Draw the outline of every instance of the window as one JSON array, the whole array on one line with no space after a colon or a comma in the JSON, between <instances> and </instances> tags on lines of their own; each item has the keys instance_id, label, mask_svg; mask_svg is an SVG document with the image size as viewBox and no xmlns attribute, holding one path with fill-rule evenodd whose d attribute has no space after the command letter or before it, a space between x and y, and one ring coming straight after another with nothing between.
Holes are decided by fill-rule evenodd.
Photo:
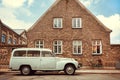
<instances>
[{"instance_id":1,"label":"window","mask_svg":"<svg viewBox=\"0 0 120 80\"><path fill-rule=\"evenodd\" d=\"M73 18L72 21L72 28L82 28L82 22L81 18Z\"/></svg>"},{"instance_id":2,"label":"window","mask_svg":"<svg viewBox=\"0 0 120 80\"><path fill-rule=\"evenodd\" d=\"M93 40L92 43L92 53L95 54L102 54L102 45L101 40Z\"/></svg>"},{"instance_id":3,"label":"window","mask_svg":"<svg viewBox=\"0 0 120 80\"><path fill-rule=\"evenodd\" d=\"M38 48L44 48L44 41L42 40L38 40L36 41L35 42L35 47Z\"/></svg>"},{"instance_id":4,"label":"window","mask_svg":"<svg viewBox=\"0 0 120 80\"><path fill-rule=\"evenodd\" d=\"M6 35L4 34L2 34L1 41L3 43L7 42L6 41Z\"/></svg>"},{"instance_id":5,"label":"window","mask_svg":"<svg viewBox=\"0 0 120 80\"><path fill-rule=\"evenodd\" d=\"M13 44L16 44L17 42L15 38L13 41Z\"/></svg>"},{"instance_id":6,"label":"window","mask_svg":"<svg viewBox=\"0 0 120 80\"><path fill-rule=\"evenodd\" d=\"M13 56L16 57L26 57L26 51L15 51Z\"/></svg>"},{"instance_id":7,"label":"window","mask_svg":"<svg viewBox=\"0 0 120 80\"><path fill-rule=\"evenodd\" d=\"M73 54L82 54L82 41L73 41Z\"/></svg>"},{"instance_id":8,"label":"window","mask_svg":"<svg viewBox=\"0 0 120 80\"><path fill-rule=\"evenodd\" d=\"M53 49L54 53L57 54L62 54L62 41L58 40L59 41L54 41L53 46L54 46Z\"/></svg>"},{"instance_id":9,"label":"window","mask_svg":"<svg viewBox=\"0 0 120 80\"><path fill-rule=\"evenodd\" d=\"M42 55L40 56L45 57L52 57L54 56L50 53L52 52L46 51L42 51Z\"/></svg>"},{"instance_id":10,"label":"window","mask_svg":"<svg viewBox=\"0 0 120 80\"><path fill-rule=\"evenodd\" d=\"M9 37L8 42L8 44L12 44L12 37Z\"/></svg>"},{"instance_id":11,"label":"window","mask_svg":"<svg viewBox=\"0 0 120 80\"><path fill-rule=\"evenodd\" d=\"M53 25L54 28L62 28L62 18L54 18Z\"/></svg>"},{"instance_id":12,"label":"window","mask_svg":"<svg viewBox=\"0 0 120 80\"><path fill-rule=\"evenodd\" d=\"M28 51L27 54L28 57L40 57L40 51Z\"/></svg>"}]
</instances>

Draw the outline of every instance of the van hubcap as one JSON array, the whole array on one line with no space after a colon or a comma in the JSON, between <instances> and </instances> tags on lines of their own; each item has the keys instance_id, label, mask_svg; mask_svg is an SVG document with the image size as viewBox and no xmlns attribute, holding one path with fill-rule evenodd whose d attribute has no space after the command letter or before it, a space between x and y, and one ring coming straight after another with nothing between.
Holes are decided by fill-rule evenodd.
<instances>
[{"instance_id":1,"label":"van hubcap","mask_svg":"<svg viewBox=\"0 0 120 80\"><path fill-rule=\"evenodd\" d=\"M74 71L75 70L71 67L67 67L66 71L68 74L72 74Z\"/></svg>"},{"instance_id":2,"label":"van hubcap","mask_svg":"<svg viewBox=\"0 0 120 80\"><path fill-rule=\"evenodd\" d=\"M22 71L24 75L25 74L26 75L30 73L30 69L28 67L24 67Z\"/></svg>"}]
</instances>

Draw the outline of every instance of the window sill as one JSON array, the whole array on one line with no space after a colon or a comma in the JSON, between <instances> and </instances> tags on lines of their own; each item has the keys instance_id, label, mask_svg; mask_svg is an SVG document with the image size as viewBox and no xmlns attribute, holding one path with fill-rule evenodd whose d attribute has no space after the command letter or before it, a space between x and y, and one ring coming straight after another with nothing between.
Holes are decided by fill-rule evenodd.
<instances>
[{"instance_id":1,"label":"window sill","mask_svg":"<svg viewBox=\"0 0 120 80\"><path fill-rule=\"evenodd\" d=\"M92 53L93 56L101 56L103 54L101 53Z\"/></svg>"},{"instance_id":2,"label":"window sill","mask_svg":"<svg viewBox=\"0 0 120 80\"><path fill-rule=\"evenodd\" d=\"M55 55L62 55L62 53L55 53Z\"/></svg>"},{"instance_id":3,"label":"window sill","mask_svg":"<svg viewBox=\"0 0 120 80\"><path fill-rule=\"evenodd\" d=\"M79 28L71 27L74 29L82 29L82 27L77 27Z\"/></svg>"},{"instance_id":4,"label":"window sill","mask_svg":"<svg viewBox=\"0 0 120 80\"><path fill-rule=\"evenodd\" d=\"M62 29L64 27L53 27L53 29Z\"/></svg>"},{"instance_id":5,"label":"window sill","mask_svg":"<svg viewBox=\"0 0 120 80\"><path fill-rule=\"evenodd\" d=\"M82 56L84 54L72 54L75 56Z\"/></svg>"}]
</instances>

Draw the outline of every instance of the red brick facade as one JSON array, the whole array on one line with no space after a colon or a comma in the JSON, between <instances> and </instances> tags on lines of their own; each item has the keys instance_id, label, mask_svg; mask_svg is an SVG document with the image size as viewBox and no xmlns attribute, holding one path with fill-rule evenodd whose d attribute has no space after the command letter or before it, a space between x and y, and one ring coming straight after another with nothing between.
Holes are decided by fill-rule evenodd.
<instances>
[{"instance_id":1,"label":"red brick facade","mask_svg":"<svg viewBox=\"0 0 120 80\"><path fill-rule=\"evenodd\" d=\"M20 35L14 31L9 27L6 25L0 20L0 69L3 68L8 68L10 57L11 53L14 48L27 47L27 43L23 44L23 42L26 42L28 40L25 38L21 36L23 35ZM3 67L6 66L8 67Z\"/></svg>"},{"instance_id":2,"label":"red brick facade","mask_svg":"<svg viewBox=\"0 0 120 80\"><path fill-rule=\"evenodd\" d=\"M53 50L53 41L57 40L61 40L63 42L62 46L62 50L63 50L61 55L56 55L59 56L68 57L77 59L83 66L90 66L90 61L95 62L99 59L101 59L102 63L105 67L106 63L106 61L111 61L110 53L111 49L110 40L110 34L111 30L110 30L103 25L98 19L79 2L79 0L56 0L56 1L40 19L29 29L27 33L28 43L28 47L35 47L35 41L38 40L43 40L44 42L44 46L45 48L49 48ZM102 54L100 55L93 55L92 52L92 41L94 40L101 40L102 44ZM82 54L80 55L74 55L73 52L73 41L75 40L81 40L82 42ZM82 20L82 28L72 28L72 18L78 18L79 16ZM61 18L63 19L62 26L63 24L62 28L54 28L53 25L53 19L56 18Z\"/></svg>"}]
</instances>

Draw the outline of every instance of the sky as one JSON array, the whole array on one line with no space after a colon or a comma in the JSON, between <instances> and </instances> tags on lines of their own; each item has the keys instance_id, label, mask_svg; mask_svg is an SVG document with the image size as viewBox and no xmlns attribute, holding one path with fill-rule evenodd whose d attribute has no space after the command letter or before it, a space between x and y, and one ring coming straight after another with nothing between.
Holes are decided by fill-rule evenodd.
<instances>
[{"instance_id":1,"label":"sky","mask_svg":"<svg viewBox=\"0 0 120 80\"><path fill-rule=\"evenodd\" d=\"M26 30L30 28L38 19L55 1L56 0L0 0L0 18L2 21L4 23L9 26L13 29L26 29ZM120 44L120 0L78 0L83 3L84 6L88 9L107 27L112 30L112 32L110 36L111 38L111 44Z\"/></svg>"}]
</instances>

